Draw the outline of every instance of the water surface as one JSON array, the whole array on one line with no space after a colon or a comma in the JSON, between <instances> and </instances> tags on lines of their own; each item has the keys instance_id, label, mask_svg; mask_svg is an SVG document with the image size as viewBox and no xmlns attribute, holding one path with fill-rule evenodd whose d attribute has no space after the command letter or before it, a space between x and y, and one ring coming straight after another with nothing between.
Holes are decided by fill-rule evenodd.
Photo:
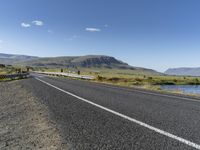
<instances>
[{"instance_id":1,"label":"water surface","mask_svg":"<svg viewBox=\"0 0 200 150\"><path fill-rule=\"evenodd\" d=\"M186 94L200 94L200 85L163 85L162 84L161 89L171 91L180 91Z\"/></svg>"}]
</instances>

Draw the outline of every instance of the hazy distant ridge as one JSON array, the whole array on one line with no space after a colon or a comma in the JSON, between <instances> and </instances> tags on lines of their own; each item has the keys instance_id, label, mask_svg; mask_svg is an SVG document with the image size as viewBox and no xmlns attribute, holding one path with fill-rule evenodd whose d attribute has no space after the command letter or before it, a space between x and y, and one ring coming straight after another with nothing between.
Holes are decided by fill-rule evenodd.
<instances>
[{"instance_id":1,"label":"hazy distant ridge","mask_svg":"<svg viewBox=\"0 0 200 150\"><path fill-rule=\"evenodd\" d=\"M188 68L184 67L186 68L171 68L166 71L165 70L165 74L172 75L177 75L192 76L200 76L200 67L196 68Z\"/></svg>"},{"instance_id":2,"label":"hazy distant ridge","mask_svg":"<svg viewBox=\"0 0 200 150\"><path fill-rule=\"evenodd\" d=\"M32 59L36 59L39 57L31 56L23 55L9 54L0 53L0 63L3 64L14 64L19 63L25 61L34 60Z\"/></svg>"}]
</instances>

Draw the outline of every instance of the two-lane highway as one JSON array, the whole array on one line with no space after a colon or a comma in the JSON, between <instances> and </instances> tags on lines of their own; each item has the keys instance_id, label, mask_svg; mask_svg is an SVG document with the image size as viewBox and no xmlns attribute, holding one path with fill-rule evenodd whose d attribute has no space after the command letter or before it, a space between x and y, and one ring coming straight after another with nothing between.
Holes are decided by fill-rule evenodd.
<instances>
[{"instance_id":1,"label":"two-lane highway","mask_svg":"<svg viewBox=\"0 0 200 150\"><path fill-rule=\"evenodd\" d=\"M38 75L33 75L35 78L24 80L20 83L31 91L41 101L48 106L51 118L57 125L63 138L63 142L67 144L70 149L153 149L181 149L200 149L200 101L194 99L184 98L174 96L158 94L151 93L144 91L138 91L133 89L117 87L83 81L64 78L56 78Z\"/></svg>"}]
</instances>

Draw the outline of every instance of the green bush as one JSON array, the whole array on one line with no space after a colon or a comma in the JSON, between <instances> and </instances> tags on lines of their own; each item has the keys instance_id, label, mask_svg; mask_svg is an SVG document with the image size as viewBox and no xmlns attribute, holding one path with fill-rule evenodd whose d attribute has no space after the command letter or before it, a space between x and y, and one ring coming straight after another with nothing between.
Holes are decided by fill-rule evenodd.
<instances>
[{"instance_id":1,"label":"green bush","mask_svg":"<svg viewBox=\"0 0 200 150\"><path fill-rule=\"evenodd\" d=\"M103 77L98 75L97 78L97 80L101 81L106 78Z\"/></svg>"},{"instance_id":2,"label":"green bush","mask_svg":"<svg viewBox=\"0 0 200 150\"><path fill-rule=\"evenodd\" d=\"M140 82L142 82L142 79L139 78L135 78L135 81Z\"/></svg>"},{"instance_id":3,"label":"green bush","mask_svg":"<svg viewBox=\"0 0 200 150\"><path fill-rule=\"evenodd\" d=\"M120 78L114 77L113 78L109 78L108 81L112 81L116 82L120 80Z\"/></svg>"}]
</instances>

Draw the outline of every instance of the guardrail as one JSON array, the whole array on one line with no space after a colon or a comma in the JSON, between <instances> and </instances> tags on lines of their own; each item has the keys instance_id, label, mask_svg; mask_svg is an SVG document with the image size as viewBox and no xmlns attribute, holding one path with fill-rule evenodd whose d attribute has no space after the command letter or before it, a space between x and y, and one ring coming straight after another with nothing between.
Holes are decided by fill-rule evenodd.
<instances>
[{"instance_id":1,"label":"guardrail","mask_svg":"<svg viewBox=\"0 0 200 150\"><path fill-rule=\"evenodd\" d=\"M53 72L42 72L34 71L34 73L36 73L48 75L63 76L77 78L91 80L95 79L95 77L94 76L82 75L73 74L69 73L65 73Z\"/></svg>"},{"instance_id":2,"label":"guardrail","mask_svg":"<svg viewBox=\"0 0 200 150\"><path fill-rule=\"evenodd\" d=\"M20 78L24 78L28 77L29 73L20 73L18 74L10 74L0 75L0 79L11 79Z\"/></svg>"}]
</instances>

